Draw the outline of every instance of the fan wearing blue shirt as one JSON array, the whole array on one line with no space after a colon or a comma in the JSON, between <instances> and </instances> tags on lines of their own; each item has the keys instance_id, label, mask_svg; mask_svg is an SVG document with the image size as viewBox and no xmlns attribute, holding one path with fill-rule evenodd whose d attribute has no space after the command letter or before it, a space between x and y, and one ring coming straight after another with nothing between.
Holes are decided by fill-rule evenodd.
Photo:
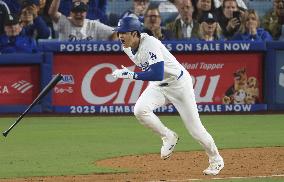
<instances>
[{"instance_id":1,"label":"fan wearing blue shirt","mask_svg":"<svg viewBox=\"0 0 284 182\"><path fill-rule=\"evenodd\" d=\"M1 54L10 53L34 53L38 51L35 39L32 38L21 33L22 29L20 25L19 26L19 21L18 17L12 14L8 15L4 23L4 26L5 34L1 35L0 38L0 52Z\"/></svg>"},{"instance_id":2,"label":"fan wearing blue shirt","mask_svg":"<svg viewBox=\"0 0 284 182\"><path fill-rule=\"evenodd\" d=\"M260 27L260 21L256 11L251 9L251 10L246 11L242 18L242 20L239 32L233 37L233 40L254 41L270 41L272 40L272 36L269 33L269 32Z\"/></svg>"},{"instance_id":3,"label":"fan wearing blue shirt","mask_svg":"<svg viewBox=\"0 0 284 182\"><path fill-rule=\"evenodd\" d=\"M28 1L24 1L24 3L23 3L20 15L20 19L21 25L23 28L23 32L28 36L30 36L36 39L36 40L41 39L46 39L50 37L51 32L47 24L44 20L43 17L38 14L38 6L34 1L30 0Z\"/></svg>"}]
</instances>

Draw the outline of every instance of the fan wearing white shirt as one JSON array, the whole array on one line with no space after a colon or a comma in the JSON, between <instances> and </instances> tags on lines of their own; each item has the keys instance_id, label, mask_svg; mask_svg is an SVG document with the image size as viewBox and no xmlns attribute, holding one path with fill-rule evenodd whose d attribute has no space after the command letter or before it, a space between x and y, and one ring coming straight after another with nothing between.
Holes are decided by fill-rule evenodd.
<instances>
[{"instance_id":1,"label":"fan wearing white shirt","mask_svg":"<svg viewBox=\"0 0 284 182\"><path fill-rule=\"evenodd\" d=\"M53 21L55 31L58 31L59 40L68 40L72 41L87 40L113 40L117 39L116 33L112 32L113 28L102 23L96 20L92 20L86 19L87 9L88 11L88 5L83 2L73 2L70 14L70 17L67 17L58 11L60 0L53 0L49 10L49 14Z\"/></svg>"}]
</instances>

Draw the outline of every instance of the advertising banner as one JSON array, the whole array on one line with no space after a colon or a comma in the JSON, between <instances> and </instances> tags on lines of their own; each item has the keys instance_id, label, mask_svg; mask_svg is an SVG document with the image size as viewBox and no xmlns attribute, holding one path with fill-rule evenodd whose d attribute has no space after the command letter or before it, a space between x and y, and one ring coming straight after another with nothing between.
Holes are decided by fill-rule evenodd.
<instances>
[{"instance_id":1,"label":"advertising banner","mask_svg":"<svg viewBox=\"0 0 284 182\"><path fill-rule=\"evenodd\" d=\"M228 51L238 52L257 51L261 51L266 50L266 46L265 42L257 41L200 41L202 42L196 41L190 41L186 40L182 41L163 41L163 43L168 50L172 52L185 52L189 51L196 52ZM75 53L73 52L80 53L97 53L122 52L123 49L121 43L117 41L89 41L83 40L81 41L39 41L39 46L41 50L48 51L66 53Z\"/></svg>"},{"instance_id":2,"label":"advertising banner","mask_svg":"<svg viewBox=\"0 0 284 182\"><path fill-rule=\"evenodd\" d=\"M254 104L262 102L262 65L263 55L260 53L214 53L208 53L206 54L196 54L192 55L184 54L177 54L176 56L179 61L189 72L192 76L197 103L214 104Z\"/></svg>"},{"instance_id":3,"label":"advertising banner","mask_svg":"<svg viewBox=\"0 0 284 182\"><path fill-rule=\"evenodd\" d=\"M54 56L54 74L58 73L62 73L64 77L62 81L54 88L53 97L53 105L59 108L58 112L84 113L105 112L132 112L133 106L142 92L147 87L147 82L113 78L111 74L115 69L119 68L123 65L134 71L139 71L127 56L123 54L118 53L116 54L56 54ZM257 104L262 102L262 65L263 57L262 53L200 53L196 54L176 53L175 55L179 62L189 71L193 78L195 92L197 102L205 105L199 106L199 111L206 111L217 110L213 112L226 111L225 107L221 105L227 104L229 109L233 105L248 105ZM167 112L175 112L174 107L170 105L163 109ZM219 105L218 108L204 107L206 105ZM252 111L254 107L249 106L248 111ZM241 107L240 111L246 110Z\"/></svg>"},{"instance_id":4,"label":"advertising banner","mask_svg":"<svg viewBox=\"0 0 284 182\"><path fill-rule=\"evenodd\" d=\"M40 70L38 65L2 65L0 68L0 105L22 105L31 104L32 102L39 92L39 88L40 84L39 80L40 78Z\"/></svg>"}]
</instances>

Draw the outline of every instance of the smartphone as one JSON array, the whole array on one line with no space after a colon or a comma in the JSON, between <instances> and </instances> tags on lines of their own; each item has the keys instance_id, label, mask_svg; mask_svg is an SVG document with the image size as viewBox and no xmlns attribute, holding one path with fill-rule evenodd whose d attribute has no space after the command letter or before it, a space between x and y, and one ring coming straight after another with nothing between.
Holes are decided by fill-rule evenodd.
<instances>
[{"instance_id":1,"label":"smartphone","mask_svg":"<svg viewBox=\"0 0 284 182\"><path fill-rule=\"evenodd\" d=\"M238 11L234 11L233 14L233 18L235 18L239 19L240 17L240 12Z\"/></svg>"}]
</instances>

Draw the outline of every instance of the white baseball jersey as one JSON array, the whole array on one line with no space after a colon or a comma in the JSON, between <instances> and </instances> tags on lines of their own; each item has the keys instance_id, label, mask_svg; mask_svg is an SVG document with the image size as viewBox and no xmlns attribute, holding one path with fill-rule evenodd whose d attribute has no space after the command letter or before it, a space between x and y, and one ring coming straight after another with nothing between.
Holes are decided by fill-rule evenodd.
<instances>
[{"instance_id":1,"label":"white baseball jersey","mask_svg":"<svg viewBox=\"0 0 284 182\"><path fill-rule=\"evenodd\" d=\"M209 158L209 162L222 159L211 135L205 129L200 120L195 99L192 81L190 74L187 71L175 58L158 39L157 39L142 32L139 47L135 55L133 55L130 48L124 50L133 62L144 71L147 71L151 65L164 60L164 80L160 81L151 81L147 88L143 92L137 101L134 108L134 113L137 119L144 125L152 129L156 133L162 137L166 137L172 131L167 128L153 112L154 110L167 104L172 103L178 111L188 131L204 148Z\"/></svg>"},{"instance_id":2,"label":"white baseball jersey","mask_svg":"<svg viewBox=\"0 0 284 182\"><path fill-rule=\"evenodd\" d=\"M102 23L96 20L93 20L85 19L82 27L77 27L75 26L71 23L69 18L62 14L60 14L60 17L58 22L57 23L53 22L55 32L56 31L58 31L59 35L59 40L108 40L111 35L113 34L113 28Z\"/></svg>"},{"instance_id":3,"label":"white baseball jersey","mask_svg":"<svg viewBox=\"0 0 284 182\"><path fill-rule=\"evenodd\" d=\"M159 40L145 33L141 33L141 37L139 46L138 50L135 55L133 55L130 48L124 49L124 50L129 57L135 64L137 66L143 71L144 71L148 70L150 65L154 64L161 61L164 61L164 78L165 79L160 82L154 81L156 82L151 82L151 84L156 84L158 85L164 82L168 82L174 79L176 79L180 76L182 72L180 71L185 71L184 67L179 63L176 59Z\"/></svg>"}]
</instances>

